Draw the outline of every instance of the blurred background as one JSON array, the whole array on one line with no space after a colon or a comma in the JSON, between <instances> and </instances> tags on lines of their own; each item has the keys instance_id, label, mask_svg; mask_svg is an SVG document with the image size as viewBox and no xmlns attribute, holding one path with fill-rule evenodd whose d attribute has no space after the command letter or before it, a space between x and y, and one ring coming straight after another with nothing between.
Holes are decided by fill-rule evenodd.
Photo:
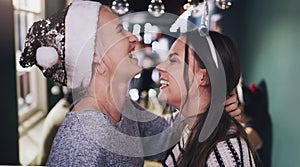
<instances>
[{"instance_id":1,"label":"blurred background","mask_svg":"<svg viewBox=\"0 0 300 167\"><path fill-rule=\"evenodd\" d=\"M298 161L300 157L300 135L299 131L300 125L300 113L297 105L300 101L300 92L297 87L300 83L299 71L300 57L300 30L299 0L291 0L287 2L278 0L209 0L211 19L210 28L231 36L236 42L239 48L241 56L243 85L248 85L252 83L258 84L262 79L266 81L268 96L268 109L271 117L273 130L272 141L272 166L276 167L289 166L298 166ZM0 88L1 92L0 99L1 108L0 115L0 165L29 165L37 160L49 132L45 132L46 126L56 128L60 125L47 125L47 117L60 119L55 121L60 122L68 108L70 101L70 93L67 89L46 80L36 68L24 69L18 65L18 60L24 45L25 36L29 26L36 20L50 16L58 10L63 8L72 1L66 0L0 0L0 70L1 75ZM181 33L180 29L174 32L169 31L170 27L181 13L190 5L197 5L203 1L187 0L99 0L113 9L123 22L124 27L139 37L141 43L140 47L143 51L139 63L144 69L142 73L131 81L128 93L131 98L150 110L159 114L170 112L165 110L166 106L155 99L158 92L158 74L154 69L155 65L166 58L167 51L174 40ZM195 25L199 25L201 16L195 11L190 19Z\"/></svg>"}]
</instances>

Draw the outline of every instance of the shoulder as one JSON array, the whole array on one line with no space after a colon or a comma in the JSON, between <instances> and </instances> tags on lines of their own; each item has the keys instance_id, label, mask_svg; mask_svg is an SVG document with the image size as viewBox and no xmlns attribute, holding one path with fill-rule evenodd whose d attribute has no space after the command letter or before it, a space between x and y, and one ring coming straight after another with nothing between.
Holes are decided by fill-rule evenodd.
<instances>
[{"instance_id":1,"label":"shoulder","mask_svg":"<svg viewBox=\"0 0 300 167\"><path fill-rule=\"evenodd\" d=\"M52 148L54 151L67 148L70 149L78 148L91 145L89 138L86 134L85 129L83 125L82 120L78 114L79 113L73 112L69 112L66 116L55 137Z\"/></svg>"},{"instance_id":2,"label":"shoulder","mask_svg":"<svg viewBox=\"0 0 300 167\"><path fill-rule=\"evenodd\" d=\"M90 117L91 112L69 112L55 137L48 160L47 165L53 166L60 164L65 164L69 166L76 166L83 163L88 164L95 166L95 164L99 162L99 158L101 158L101 154L104 154L103 149L98 146L93 139L93 136L89 135L86 127L84 127L85 122L82 119L89 115L89 121L93 122L94 121ZM94 122L93 126L95 126Z\"/></svg>"},{"instance_id":3,"label":"shoulder","mask_svg":"<svg viewBox=\"0 0 300 167\"><path fill-rule=\"evenodd\" d=\"M61 126L60 125L59 133L61 133L72 136L81 134L85 132L85 130L86 130L93 127L98 124L100 125L102 124L106 124L104 123L108 121L105 121L106 119L102 113L95 111L78 111L74 112L68 112Z\"/></svg>"},{"instance_id":4,"label":"shoulder","mask_svg":"<svg viewBox=\"0 0 300 167\"><path fill-rule=\"evenodd\" d=\"M238 166L242 164L244 164L244 166L250 166L251 163L253 167L254 166L255 166L254 160L251 152L245 140L244 139L235 137L236 138L231 138L228 140L219 142L214 148L209 156L207 160L207 166L223 166L221 165L228 166Z\"/></svg>"},{"instance_id":5,"label":"shoulder","mask_svg":"<svg viewBox=\"0 0 300 167\"><path fill-rule=\"evenodd\" d=\"M74 147L77 148L81 146L86 146L92 143L92 138L89 134L91 130L95 129L95 127L105 127L105 120L106 120L103 115L99 112L95 111L79 111L77 112L68 112L66 116L55 137L53 145L54 144L58 144L63 148L67 146L67 145L71 147L70 148Z\"/></svg>"}]
</instances>

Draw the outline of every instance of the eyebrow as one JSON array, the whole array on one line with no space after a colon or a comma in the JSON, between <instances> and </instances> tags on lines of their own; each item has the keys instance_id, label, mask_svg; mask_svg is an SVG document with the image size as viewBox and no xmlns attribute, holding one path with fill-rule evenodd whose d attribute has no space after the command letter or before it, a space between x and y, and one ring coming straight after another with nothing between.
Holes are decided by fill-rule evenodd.
<instances>
[{"instance_id":1,"label":"eyebrow","mask_svg":"<svg viewBox=\"0 0 300 167\"><path fill-rule=\"evenodd\" d=\"M174 56L179 56L178 53L174 52L175 53L171 53L167 56L170 58L172 58Z\"/></svg>"}]
</instances>

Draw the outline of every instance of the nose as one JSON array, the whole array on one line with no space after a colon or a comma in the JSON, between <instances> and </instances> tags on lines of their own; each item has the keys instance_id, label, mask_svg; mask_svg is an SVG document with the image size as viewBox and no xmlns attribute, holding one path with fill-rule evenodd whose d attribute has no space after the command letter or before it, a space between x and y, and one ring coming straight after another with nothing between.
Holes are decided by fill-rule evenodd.
<instances>
[{"instance_id":1,"label":"nose","mask_svg":"<svg viewBox=\"0 0 300 167\"><path fill-rule=\"evenodd\" d=\"M138 38L130 32L128 32L129 34L129 42L132 43L136 43L138 40Z\"/></svg>"},{"instance_id":2,"label":"nose","mask_svg":"<svg viewBox=\"0 0 300 167\"><path fill-rule=\"evenodd\" d=\"M164 64L164 62L161 63L156 66L156 68L159 73L163 73L166 72L166 68Z\"/></svg>"}]
</instances>

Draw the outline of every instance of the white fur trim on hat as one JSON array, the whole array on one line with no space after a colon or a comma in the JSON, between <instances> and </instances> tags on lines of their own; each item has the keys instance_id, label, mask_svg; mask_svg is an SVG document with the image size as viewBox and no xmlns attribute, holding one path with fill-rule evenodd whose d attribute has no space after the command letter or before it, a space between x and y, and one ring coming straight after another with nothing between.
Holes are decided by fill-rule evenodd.
<instances>
[{"instance_id":1,"label":"white fur trim on hat","mask_svg":"<svg viewBox=\"0 0 300 167\"><path fill-rule=\"evenodd\" d=\"M92 63L94 52L95 42L97 27L99 10L101 6L101 4L97 2L87 1L76 1L71 4L68 10L66 17L65 24L66 29L65 40L65 66L67 74L67 87L72 88L87 87L91 79L92 73Z\"/></svg>"},{"instance_id":2,"label":"white fur trim on hat","mask_svg":"<svg viewBox=\"0 0 300 167\"><path fill-rule=\"evenodd\" d=\"M57 50L55 48L51 47L41 47L37 49L36 54L36 58L37 64L45 68L46 69L50 67L51 67L57 63L58 59L59 55L58 57Z\"/></svg>"}]
</instances>

